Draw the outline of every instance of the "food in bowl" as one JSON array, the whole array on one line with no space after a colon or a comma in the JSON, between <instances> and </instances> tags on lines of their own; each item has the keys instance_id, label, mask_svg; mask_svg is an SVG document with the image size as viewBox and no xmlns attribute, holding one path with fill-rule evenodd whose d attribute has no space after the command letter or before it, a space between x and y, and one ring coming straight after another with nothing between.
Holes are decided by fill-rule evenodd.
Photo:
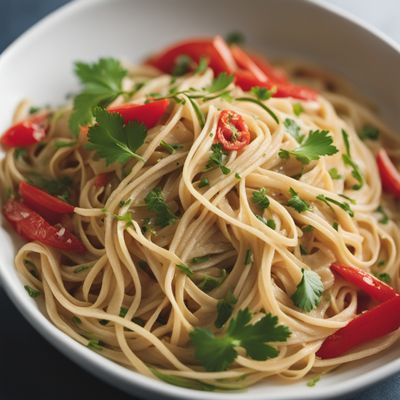
<instances>
[{"instance_id":1,"label":"food in bowl","mask_svg":"<svg viewBox=\"0 0 400 400\"><path fill-rule=\"evenodd\" d=\"M6 154L0 165L4 218L27 242L16 255L16 265L30 297L43 297L48 317L58 328L82 344L124 366L176 385L202 390L230 390L244 388L274 375L288 380L315 377L345 363L377 354L395 343L399 336L399 217L394 203L400 196L400 176L396 167L399 157L396 138L367 105L356 99L337 80L292 61L277 67L237 43L238 35L226 42L223 38L187 39L164 50L135 67L111 58L103 58L93 63L76 62L75 71L83 87L71 104L60 108L29 108L25 101L17 109L13 124L0 138Z\"/></svg>"}]
</instances>

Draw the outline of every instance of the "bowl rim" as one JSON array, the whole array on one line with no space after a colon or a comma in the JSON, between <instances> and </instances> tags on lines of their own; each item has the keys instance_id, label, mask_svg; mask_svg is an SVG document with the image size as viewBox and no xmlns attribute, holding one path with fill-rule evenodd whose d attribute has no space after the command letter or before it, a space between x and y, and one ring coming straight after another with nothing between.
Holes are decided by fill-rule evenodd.
<instances>
[{"instance_id":1,"label":"bowl rim","mask_svg":"<svg viewBox=\"0 0 400 400\"><path fill-rule=\"evenodd\" d=\"M144 393L179 399L210 400L231 400L231 398L253 400L268 400L263 393L230 392L226 393L206 392L174 386L151 378L121 366L80 344L53 325L40 311L32 300L21 291L22 283L19 279L14 279L4 268L0 268L0 283L10 299L28 322L34 327L37 332L67 357L89 372L115 386L121 384L119 389L127 391L127 387L139 387ZM0 55L0 68L29 40L33 40L35 36L49 29L65 18L86 9L112 0L74 0L56 9L37 22L11 43L6 48ZM333 391L327 392L326 387L318 386L308 390L306 395L308 399L330 399L346 395L366 388L377 382L400 372L400 358L380 366L376 369L346 380L341 385L337 385ZM297 0L328 12L360 28L365 32L371 33L385 45L390 47L397 52L400 58L400 45L394 40L377 28L338 6L316 0ZM274 400L299 400L304 398L305 393L291 394L278 393L273 395Z\"/></svg>"}]
</instances>

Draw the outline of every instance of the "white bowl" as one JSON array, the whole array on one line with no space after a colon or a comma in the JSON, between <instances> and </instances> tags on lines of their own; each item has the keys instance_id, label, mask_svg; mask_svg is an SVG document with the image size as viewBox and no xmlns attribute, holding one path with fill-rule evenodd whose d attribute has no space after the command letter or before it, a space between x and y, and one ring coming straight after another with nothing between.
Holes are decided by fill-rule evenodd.
<instances>
[{"instance_id":1,"label":"white bowl","mask_svg":"<svg viewBox=\"0 0 400 400\"><path fill-rule=\"evenodd\" d=\"M73 60L90 60L109 55L139 61L148 54L180 38L231 32L238 29L245 33L251 46L273 56L301 57L337 73L356 85L360 92L371 97L388 123L394 126L398 121L398 111L400 107L400 80L396 78L400 67L400 51L398 46L373 29L341 12L313 1L299 0L206 0L198 1L176 0L88 0L73 2L46 18L26 33L6 50L0 58L0 132L9 125L13 109L21 98L30 97L36 104L63 103L65 94L77 87L72 71ZM67 356L89 371L119 388L137 396L155 398L232 400L236 399L267 400L326 399L350 393L400 371L400 346L394 347L374 357L342 367L323 377L315 388L307 388L304 381L290 384L275 381L262 384L240 393L204 393L176 387L148 378L117 365L79 344L54 327L27 295L14 269L14 257L19 241L0 226L0 278L8 295L28 321L51 343Z\"/></svg>"}]
</instances>

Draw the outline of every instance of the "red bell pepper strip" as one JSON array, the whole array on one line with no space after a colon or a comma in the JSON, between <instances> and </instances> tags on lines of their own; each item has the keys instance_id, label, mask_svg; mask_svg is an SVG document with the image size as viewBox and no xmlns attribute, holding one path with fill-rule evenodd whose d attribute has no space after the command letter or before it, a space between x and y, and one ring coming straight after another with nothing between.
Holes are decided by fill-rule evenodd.
<instances>
[{"instance_id":1,"label":"red bell pepper strip","mask_svg":"<svg viewBox=\"0 0 400 400\"><path fill-rule=\"evenodd\" d=\"M349 266L333 263L330 267L332 271L338 274L347 281L352 283L361 289L371 297L378 301L383 302L399 294L397 291L388 285L376 278L372 275L360 269Z\"/></svg>"},{"instance_id":2,"label":"red bell pepper strip","mask_svg":"<svg viewBox=\"0 0 400 400\"><path fill-rule=\"evenodd\" d=\"M236 45L231 45L231 51L234 59L239 68L243 69L250 72L254 77L260 81L267 82L265 81L269 80L262 70L261 70L246 52Z\"/></svg>"},{"instance_id":3,"label":"red bell pepper strip","mask_svg":"<svg viewBox=\"0 0 400 400\"><path fill-rule=\"evenodd\" d=\"M42 190L23 181L19 185L19 192L25 204L34 209L38 207L52 212L53 213L63 214L74 213L74 207L62 200L49 194Z\"/></svg>"},{"instance_id":4,"label":"red bell pepper strip","mask_svg":"<svg viewBox=\"0 0 400 400\"><path fill-rule=\"evenodd\" d=\"M31 145L35 144L41 141L45 138L48 127L48 113L42 113L42 114L33 116L18 123L12 126L3 134L1 138L1 142L4 146L9 148L20 147L27 147Z\"/></svg>"},{"instance_id":5,"label":"red bell pepper strip","mask_svg":"<svg viewBox=\"0 0 400 400\"><path fill-rule=\"evenodd\" d=\"M393 194L396 198L400 198L400 174L390 159L387 153L384 149L380 149L378 153L376 158L382 184L383 189L387 192Z\"/></svg>"},{"instance_id":6,"label":"red bell pepper strip","mask_svg":"<svg viewBox=\"0 0 400 400\"><path fill-rule=\"evenodd\" d=\"M338 357L346 353L355 347L388 334L394 331L400 327L400 296L396 295L390 299L361 314L348 323L346 326L340 329L330 336L326 338L316 354L323 359Z\"/></svg>"},{"instance_id":7,"label":"red bell pepper strip","mask_svg":"<svg viewBox=\"0 0 400 400\"><path fill-rule=\"evenodd\" d=\"M113 113L119 113L123 118L125 123L132 121L137 121L143 124L149 129L155 126L160 120L166 111L169 105L169 99L163 99L161 100L157 100L144 104L125 104L108 107L108 112Z\"/></svg>"},{"instance_id":8,"label":"red bell pepper strip","mask_svg":"<svg viewBox=\"0 0 400 400\"><path fill-rule=\"evenodd\" d=\"M217 128L216 138L223 146L226 151L240 150L250 142L250 134L247 126L241 115L231 110L223 110L220 115Z\"/></svg>"},{"instance_id":9,"label":"red bell pepper strip","mask_svg":"<svg viewBox=\"0 0 400 400\"><path fill-rule=\"evenodd\" d=\"M265 75L268 79L277 84L285 84L289 83L286 74L283 72L278 70L271 65L269 63L264 57L254 54L249 54L249 56L252 60L257 66Z\"/></svg>"},{"instance_id":10,"label":"red bell pepper strip","mask_svg":"<svg viewBox=\"0 0 400 400\"><path fill-rule=\"evenodd\" d=\"M94 181L94 185L98 188L104 187L109 182L110 178L108 173L101 173L96 176Z\"/></svg>"},{"instance_id":11,"label":"red bell pepper strip","mask_svg":"<svg viewBox=\"0 0 400 400\"><path fill-rule=\"evenodd\" d=\"M198 63L203 56L209 60L209 66L214 72L216 74L223 72L231 73L236 69L236 65L229 48L221 36L217 36L213 38L196 39L180 42L168 48L159 54L157 54L149 59L146 63L153 66L166 73L171 73L175 65L176 59L181 55L188 55L194 62Z\"/></svg>"},{"instance_id":12,"label":"red bell pepper strip","mask_svg":"<svg viewBox=\"0 0 400 400\"><path fill-rule=\"evenodd\" d=\"M52 226L42 217L34 211L22 203L14 199L7 202L3 207L3 214L8 221L22 237L29 241L33 241L37 240L41 243L61 250L79 253L84 253L86 250L82 242L74 235L62 226Z\"/></svg>"},{"instance_id":13,"label":"red bell pepper strip","mask_svg":"<svg viewBox=\"0 0 400 400\"><path fill-rule=\"evenodd\" d=\"M309 88L288 83L284 84L280 84L270 81L264 82L256 79L249 71L241 70L237 70L234 75L235 77L235 84L242 88L245 91L249 91L253 87L257 86L260 87L264 87L270 90L275 88L275 92L272 97L278 97L282 98L291 97L303 100L316 100L317 96L316 92Z\"/></svg>"}]
</instances>

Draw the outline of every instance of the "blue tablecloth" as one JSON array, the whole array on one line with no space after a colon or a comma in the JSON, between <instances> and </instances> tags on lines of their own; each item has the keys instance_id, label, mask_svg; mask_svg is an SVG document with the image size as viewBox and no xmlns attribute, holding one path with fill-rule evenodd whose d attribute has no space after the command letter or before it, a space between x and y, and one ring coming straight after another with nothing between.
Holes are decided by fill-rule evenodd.
<instances>
[{"instance_id":1,"label":"blue tablecloth","mask_svg":"<svg viewBox=\"0 0 400 400\"><path fill-rule=\"evenodd\" d=\"M100 400L133 400L135 399L109 386L93 377L68 360L41 338L23 318L8 299L0 287L0 315L2 316L0 332L0 399L5 400L31 399L52 400L66 400L86 398ZM36 21L68 0L0 0L0 52L4 49L9 43ZM400 376L395 376L356 395L350 400L400 400ZM379 7L378 0L371 0L367 3L363 2L364 7L374 8L382 14L388 11L383 7ZM347 0L348 3L361 3L361 0Z\"/></svg>"}]
</instances>

